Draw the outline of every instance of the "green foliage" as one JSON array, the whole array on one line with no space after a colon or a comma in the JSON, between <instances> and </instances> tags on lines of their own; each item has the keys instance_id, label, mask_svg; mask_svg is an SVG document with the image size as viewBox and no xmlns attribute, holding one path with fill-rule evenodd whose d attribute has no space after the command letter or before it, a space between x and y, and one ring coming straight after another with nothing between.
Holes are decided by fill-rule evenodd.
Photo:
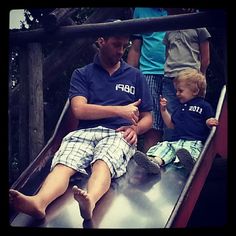
<instances>
[{"instance_id":1,"label":"green foliage","mask_svg":"<svg viewBox=\"0 0 236 236\"><path fill-rule=\"evenodd\" d=\"M29 9L25 9L24 13L26 21L26 23L29 27L29 29L33 29L42 27L43 17L44 17L54 10L56 8L31 8Z\"/></svg>"},{"instance_id":2,"label":"green foliage","mask_svg":"<svg viewBox=\"0 0 236 236\"><path fill-rule=\"evenodd\" d=\"M76 22L78 23L76 24L83 24L94 11L94 8L84 7L83 7L79 9L77 13L73 16L72 15L72 19Z\"/></svg>"}]
</instances>

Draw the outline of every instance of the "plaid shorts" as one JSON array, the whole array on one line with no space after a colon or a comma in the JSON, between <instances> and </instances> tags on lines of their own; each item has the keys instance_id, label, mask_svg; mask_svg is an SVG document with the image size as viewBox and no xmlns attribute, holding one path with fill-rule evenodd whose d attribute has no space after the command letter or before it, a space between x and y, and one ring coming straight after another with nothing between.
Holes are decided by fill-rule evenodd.
<instances>
[{"instance_id":1,"label":"plaid shorts","mask_svg":"<svg viewBox=\"0 0 236 236\"><path fill-rule=\"evenodd\" d=\"M96 160L100 159L104 161L108 166L110 170L112 178L116 178L119 177L125 173L128 163L130 159L134 154L136 150L136 145L130 145L123 137L123 133L110 129L99 126L99 127L78 130L71 132L63 138L62 142L60 147L56 153L52 161L51 170L56 164L60 163L72 168L77 171L81 172L85 172L86 168L91 166Z\"/></svg>"},{"instance_id":2,"label":"plaid shorts","mask_svg":"<svg viewBox=\"0 0 236 236\"><path fill-rule=\"evenodd\" d=\"M161 116L160 109L160 96L162 93L162 83L163 75L158 75L148 74L143 75L145 76L148 86L149 87L153 102L153 109L152 113L153 117L153 128L159 130L163 131L163 120Z\"/></svg>"},{"instance_id":3,"label":"plaid shorts","mask_svg":"<svg viewBox=\"0 0 236 236\"><path fill-rule=\"evenodd\" d=\"M176 151L181 148L183 148L187 149L190 153L192 157L196 162L202 150L203 146L202 142L200 141L192 141L180 139L181 140L175 141L170 141L172 142L167 141L156 143L158 144L154 146L149 149L146 154L149 156L155 157L157 156L162 159L165 163L165 165L173 161L177 158L176 155Z\"/></svg>"}]
</instances>

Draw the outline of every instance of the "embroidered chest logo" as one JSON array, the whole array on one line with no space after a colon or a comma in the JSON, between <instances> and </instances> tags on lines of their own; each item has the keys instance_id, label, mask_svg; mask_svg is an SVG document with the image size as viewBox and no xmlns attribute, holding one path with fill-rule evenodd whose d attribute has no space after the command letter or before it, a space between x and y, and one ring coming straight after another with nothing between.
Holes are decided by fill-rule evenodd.
<instances>
[{"instance_id":1,"label":"embroidered chest logo","mask_svg":"<svg viewBox=\"0 0 236 236\"><path fill-rule=\"evenodd\" d=\"M200 114L202 113L202 108L198 106L190 106L189 108L189 112L190 111L196 112Z\"/></svg>"},{"instance_id":2,"label":"embroidered chest logo","mask_svg":"<svg viewBox=\"0 0 236 236\"><path fill-rule=\"evenodd\" d=\"M135 87L130 85L120 84L116 84L116 88L114 89L119 90L120 90L124 92L129 93L133 95L135 94Z\"/></svg>"}]
</instances>

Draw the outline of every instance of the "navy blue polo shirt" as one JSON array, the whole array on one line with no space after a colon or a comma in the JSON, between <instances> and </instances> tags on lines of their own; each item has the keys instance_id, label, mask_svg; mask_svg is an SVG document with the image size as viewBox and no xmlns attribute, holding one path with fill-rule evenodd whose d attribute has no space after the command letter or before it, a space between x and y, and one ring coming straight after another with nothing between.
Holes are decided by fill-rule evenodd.
<instances>
[{"instance_id":1,"label":"navy blue polo shirt","mask_svg":"<svg viewBox=\"0 0 236 236\"><path fill-rule=\"evenodd\" d=\"M177 133L177 138L176 140L180 139L191 140L200 140L204 142L207 138L209 134L210 129L206 124L206 120L211 117L214 117L213 109L212 109L211 105L202 98L200 97L196 97L185 103L181 103L179 107L174 111L171 118L172 118L172 122L175 124L175 128Z\"/></svg>"},{"instance_id":2,"label":"navy blue polo shirt","mask_svg":"<svg viewBox=\"0 0 236 236\"><path fill-rule=\"evenodd\" d=\"M111 105L127 105L141 99L141 103L138 108L140 112L144 112L151 111L153 107L151 96L145 79L142 73L136 68L129 65L121 59L121 66L117 71L110 76L108 72L101 66L98 56L96 56L93 63L91 63L81 68L75 69L72 75L70 84L69 95L69 100L76 96L82 96L86 98L89 104L104 105L102 106ZM120 117L113 117L94 120L80 120L78 129L95 127L98 126L102 126L107 128L116 129L121 126L127 125L131 125L130 121Z\"/></svg>"}]
</instances>

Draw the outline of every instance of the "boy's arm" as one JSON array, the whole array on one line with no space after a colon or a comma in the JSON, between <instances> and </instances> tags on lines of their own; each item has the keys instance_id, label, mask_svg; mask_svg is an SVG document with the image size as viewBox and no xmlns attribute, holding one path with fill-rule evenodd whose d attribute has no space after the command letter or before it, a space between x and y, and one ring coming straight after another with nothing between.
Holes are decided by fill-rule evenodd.
<instances>
[{"instance_id":1,"label":"boy's arm","mask_svg":"<svg viewBox=\"0 0 236 236\"><path fill-rule=\"evenodd\" d=\"M174 128L174 124L171 119L171 116L167 110L166 106L167 104L167 100L164 98L160 98L160 109L162 117L164 122L168 128Z\"/></svg>"}]
</instances>

